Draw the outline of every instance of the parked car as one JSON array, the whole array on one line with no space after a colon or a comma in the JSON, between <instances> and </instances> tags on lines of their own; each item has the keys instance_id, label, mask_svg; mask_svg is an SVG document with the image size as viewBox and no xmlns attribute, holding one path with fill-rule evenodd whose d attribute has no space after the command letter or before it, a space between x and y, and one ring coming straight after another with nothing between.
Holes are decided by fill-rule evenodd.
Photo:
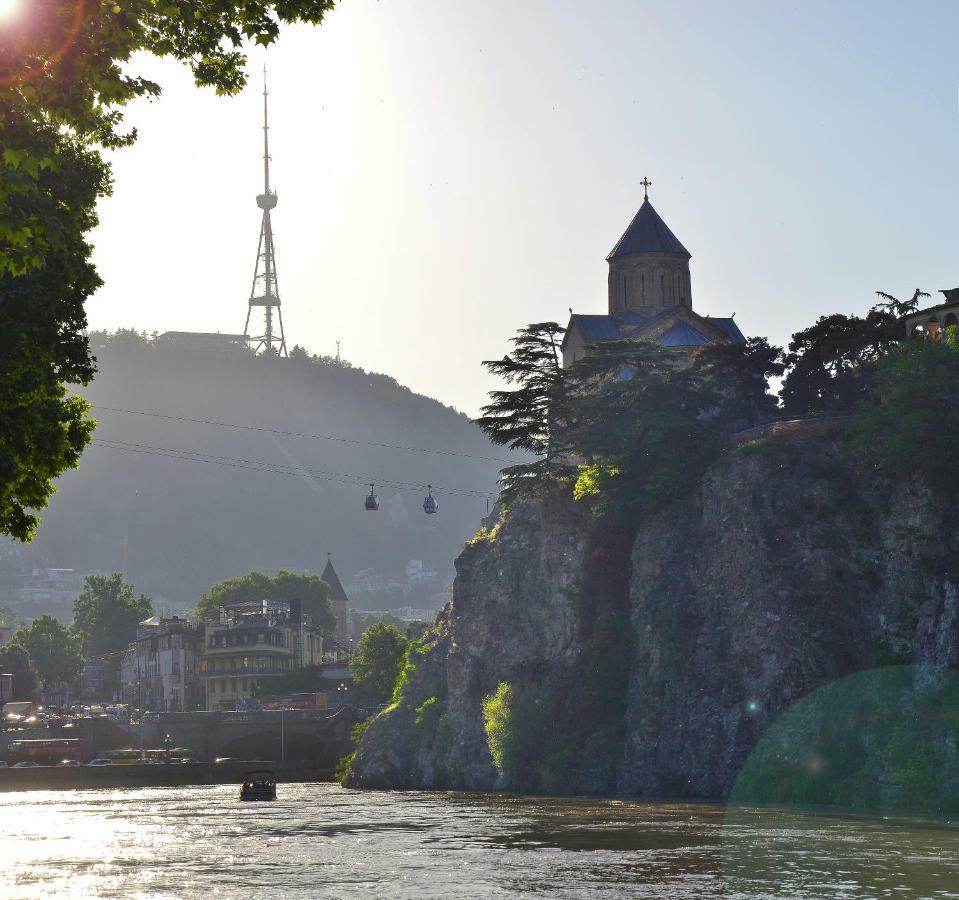
<instances>
[{"instance_id":1,"label":"parked car","mask_svg":"<svg viewBox=\"0 0 959 900\"><path fill-rule=\"evenodd\" d=\"M71 767L80 766L79 760L71 759L63 759L58 765L62 767Z\"/></svg>"},{"instance_id":2,"label":"parked car","mask_svg":"<svg viewBox=\"0 0 959 900\"><path fill-rule=\"evenodd\" d=\"M13 768L32 768L39 767L39 764L33 761L21 761L14 764Z\"/></svg>"},{"instance_id":3,"label":"parked car","mask_svg":"<svg viewBox=\"0 0 959 900\"><path fill-rule=\"evenodd\" d=\"M8 768L8 762L4 760L0 760L0 768Z\"/></svg>"},{"instance_id":4,"label":"parked car","mask_svg":"<svg viewBox=\"0 0 959 900\"><path fill-rule=\"evenodd\" d=\"M112 765L113 761L108 758L94 758L85 765L90 766L101 766Z\"/></svg>"}]
</instances>

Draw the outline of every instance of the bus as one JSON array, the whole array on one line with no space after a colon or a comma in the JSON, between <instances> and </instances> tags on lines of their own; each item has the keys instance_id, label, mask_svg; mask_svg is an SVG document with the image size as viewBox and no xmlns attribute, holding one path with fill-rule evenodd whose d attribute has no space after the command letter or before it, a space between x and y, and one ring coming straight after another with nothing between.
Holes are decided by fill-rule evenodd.
<instances>
[{"instance_id":1,"label":"bus","mask_svg":"<svg viewBox=\"0 0 959 900\"><path fill-rule=\"evenodd\" d=\"M141 760L141 751L138 749L126 748L128 749L116 749L103 752L101 756L111 759L114 765L130 765L139 763Z\"/></svg>"},{"instance_id":2,"label":"bus","mask_svg":"<svg viewBox=\"0 0 959 900\"><path fill-rule=\"evenodd\" d=\"M80 740L68 738L55 738L53 739L27 739L10 741L7 747L7 759L9 764L13 765L18 762L33 762L43 766L52 766L57 765L66 760L80 762L82 758Z\"/></svg>"}]
</instances>

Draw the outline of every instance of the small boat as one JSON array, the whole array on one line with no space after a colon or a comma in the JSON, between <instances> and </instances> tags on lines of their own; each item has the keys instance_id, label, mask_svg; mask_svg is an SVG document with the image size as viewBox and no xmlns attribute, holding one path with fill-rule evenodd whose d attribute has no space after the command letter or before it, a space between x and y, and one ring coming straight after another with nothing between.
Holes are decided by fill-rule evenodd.
<instances>
[{"instance_id":1,"label":"small boat","mask_svg":"<svg viewBox=\"0 0 959 900\"><path fill-rule=\"evenodd\" d=\"M276 799L276 780L273 772L269 770L255 770L247 773L241 789L240 799L244 801L270 801Z\"/></svg>"}]
</instances>

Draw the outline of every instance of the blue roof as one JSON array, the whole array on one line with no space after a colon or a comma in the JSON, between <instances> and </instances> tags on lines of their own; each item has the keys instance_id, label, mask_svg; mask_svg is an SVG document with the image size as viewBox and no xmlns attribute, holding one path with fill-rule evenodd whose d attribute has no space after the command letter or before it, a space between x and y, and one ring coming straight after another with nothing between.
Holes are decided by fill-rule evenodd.
<instances>
[{"instance_id":1,"label":"blue roof","mask_svg":"<svg viewBox=\"0 0 959 900\"><path fill-rule=\"evenodd\" d=\"M569 329L575 325L586 340L619 340L621 336L618 320L612 316L596 314L574 314L570 319Z\"/></svg>"},{"instance_id":2,"label":"blue roof","mask_svg":"<svg viewBox=\"0 0 959 900\"><path fill-rule=\"evenodd\" d=\"M642 205L620 239L607 257L607 261L622 255L636 253L659 253L680 254L689 259L691 255L670 230L646 198Z\"/></svg>"},{"instance_id":3,"label":"blue roof","mask_svg":"<svg viewBox=\"0 0 959 900\"><path fill-rule=\"evenodd\" d=\"M678 322L657 339L660 344L673 347L692 346L697 346L711 342L711 339L690 324L683 322Z\"/></svg>"},{"instance_id":4,"label":"blue roof","mask_svg":"<svg viewBox=\"0 0 959 900\"><path fill-rule=\"evenodd\" d=\"M711 324L723 331L732 343L746 344L746 338L736 324L733 318L720 318L706 317Z\"/></svg>"}]
</instances>

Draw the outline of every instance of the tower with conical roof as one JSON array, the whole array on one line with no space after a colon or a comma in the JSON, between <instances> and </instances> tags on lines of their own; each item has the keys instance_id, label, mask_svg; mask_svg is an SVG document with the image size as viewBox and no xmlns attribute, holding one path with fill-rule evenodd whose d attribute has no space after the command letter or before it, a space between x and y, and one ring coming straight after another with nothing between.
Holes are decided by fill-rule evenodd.
<instances>
[{"instance_id":1,"label":"tower with conical roof","mask_svg":"<svg viewBox=\"0 0 959 900\"><path fill-rule=\"evenodd\" d=\"M263 109L264 159L264 191L256 197L257 206L262 210L261 230L244 334L255 353L279 356L287 355L276 269L275 251L271 218L271 212L277 205L277 194L270 187L270 170L268 106L268 93L266 81L266 70L264 66ZM250 334L250 320L255 308L263 310L264 323L262 334Z\"/></svg>"},{"instance_id":2,"label":"tower with conical roof","mask_svg":"<svg viewBox=\"0 0 959 900\"><path fill-rule=\"evenodd\" d=\"M648 198L649 179L641 181L644 188L643 203L608 256L608 312L604 314L573 313L572 307L562 343L563 366L570 366L590 353L593 346L602 342L626 340L657 343L680 353L690 354L697 347L714 342L742 344L746 340L733 318L700 315L692 309L689 253L652 206Z\"/></svg>"},{"instance_id":3,"label":"tower with conical roof","mask_svg":"<svg viewBox=\"0 0 959 900\"><path fill-rule=\"evenodd\" d=\"M335 637L345 644L349 641L348 620L348 598L332 563L330 554L328 552L328 560L321 576L322 580L330 586L330 600L336 622Z\"/></svg>"},{"instance_id":4,"label":"tower with conical roof","mask_svg":"<svg viewBox=\"0 0 959 900\"><path fill-rule=\"evenodd\" d=\"M692 308L689 262L691 255L668 227L650 203L648 196L649 180L644 178L644 202L606 259L609 265L608 284L608 309L611 316L623 316L632 311L647 315L676 306Z\"/></svg>"}]
</instances>

